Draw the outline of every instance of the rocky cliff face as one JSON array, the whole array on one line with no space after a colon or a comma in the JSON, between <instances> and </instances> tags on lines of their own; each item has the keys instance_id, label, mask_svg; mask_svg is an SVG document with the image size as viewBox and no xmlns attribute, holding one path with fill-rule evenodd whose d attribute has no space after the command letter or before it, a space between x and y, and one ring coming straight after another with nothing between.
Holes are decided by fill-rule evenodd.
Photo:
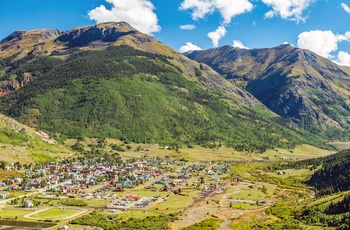
<instances>
[{"instance_id":1,"label":"rocky cliff face","mask_svg":"<svg viewBox=\"0 0 350 230\"><path fill-rule=\"evenodd\" d=\"M346 126L348 122L348 117L350 114L348 98L350 94L348 90L350 78L350 68L339 66L332 62L308 50L298 49L288 45L283 45L269 49L254 49L250 50L235 48L231 46L226 46L215 49L211 49L203 51L195 51L187 53L187 56L197 61L205 63L213 68L235 84L248 91L270 109L283 117L289 118L306 128L319 130L323 126Z\"/></svg>"},{"instance_id":2,"label":"rocky cliff face","mask_svg":"<svg viewBox=\"0 0 350 230\"><path fill-rule=\"evenodd\" d=\"M29 54L38 53L43 53L46 51L48 52L50 45L54 39L60 36L62 32L58 30L53 30L39 29L41 30L23 31L17 31L11 34L4 39L0 41L0 58L4 58L9 57L15 55L19 58L24 57Z\"/></svg>"},{"instance_id":3,"label":"rocky cliff face","mask_svg":"<svg viewBox=\"0 0 350 230\"><path fill-rule=\"evenodd\" d=\"M79 46L79 47L86 46L93 42L97 42L110 43L116 42L120 37L125 36L130 34L134 34L139 33L128 24L124 22L119 23L115 23L101 24L94 26L85 27L79 28L69 31L58 37L56 41L66 42L68 47L72 47Z\"/></svg>"}]
</instances>

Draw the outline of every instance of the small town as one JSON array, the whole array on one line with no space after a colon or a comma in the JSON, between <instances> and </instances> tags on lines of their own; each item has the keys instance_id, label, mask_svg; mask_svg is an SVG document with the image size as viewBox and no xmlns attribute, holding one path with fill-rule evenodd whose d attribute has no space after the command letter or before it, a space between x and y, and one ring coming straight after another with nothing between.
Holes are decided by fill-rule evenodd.
<instances>
[{"instance_id":1,"label":"small town","mask_svg":"<svg viewBox=\"0 0 350 230\"><path fill-rule=\"evenodd\" d=\"M0 202L3 206L0 212L1 217L9 220L42 221L40 228L58 224L64 228L68 228L66 224L71 220L89 212L98 210L116 217L122 213L133 212L137 210L148 212L162 213L162 208L167 213L182 211L206 198L216 194L223 193L223 187L227 182L229 176L233 177L229 173L229 162L210 163L206 162L188 162L184 160L174 160L171 156L159 157L148 157L147 149L142 157L123 158L116 152L112 154L106 154L93 158L80 157L71 159L65 159L58 162L47 162L40 164L25 164L15 163L3 164L3 170L13 175L23 175L17 177L13 176L0 182L1 189ZM6 216L10 211L19 214ZM239 181L239 175L234 175L235 181ZM175 209L171 203L176 202Z\"/></svg>"}]
</instances>

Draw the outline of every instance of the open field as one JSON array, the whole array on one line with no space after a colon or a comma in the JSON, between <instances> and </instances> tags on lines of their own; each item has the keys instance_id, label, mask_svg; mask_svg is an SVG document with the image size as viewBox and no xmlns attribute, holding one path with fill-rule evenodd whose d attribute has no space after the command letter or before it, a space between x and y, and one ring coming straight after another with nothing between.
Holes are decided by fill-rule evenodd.
<instances>
[{"instance_id":1,"label":"open field","mask_svg":"<svg viewBox=\"0 0 350 230\"><path fill-rule=\"evenodd\" d=\"M128 144L132 148L123 152L118 152L121 156L126 158L147 156L150 157L165 157L167 156L177 160L181 159L185 159L191 162L202 161L202 160L215 162L229 160L227 161L240 160L282 160L280 159L299 160L320 157L335 153L334 151L324 150L308 145L302 145L298 146L294 149L290 150L283 149L269 150L262 154L249 153L245 152L239 152L231 148L226 148L225 146L218 148L210 149L199 146L194 146L194 148L180 148L178 152L174 150L169 150L157 144L134 144L136 143L125 144L121 141L112 139L107 139L106 151L112 151L110 145L113 144L121 145L125 149ZM91 144L96 144L97 140L95 139L86 138L86 139L83 143L85 149L89 149ZM76 139L70 139L65 142L69 146L76 144ZM139 147L140 151L135 150Z\"/></svg>"},{"instance_id":2,"label":"open field","mask_svg":"<svg viewBox=\"0 0 350 230\"><path fill-rule=\"evenodd\" d=\"M335 141L333 142L328 143L332 145L333 145L341 149L349 149L350 147L350 142L345 142Z\"/></svg>"},{"instance_id":3,"label":"open field","mask_svg":"<svg viewBox=\"0 0 350 230\"><path fill-rule=\"evenodd\" d=\"M27 217L31 219L44 220L57 220L68 219L73 217L83 212L88 211L86 210L81 209L61 208L51 208L36 213L31 215L27 215Z\"/></svg>"},{"instance_id":4,"label":"open field","mask_svg":"<svg viewBox=\"0 0 350 230\"><path fill-rule=\"evenodd\" d=\"M23 220L25 219L24 216L33 212L33 211L29 209L11 208L3 208L1 209L0 210L0 219L12 219Z\"/></svg>"}]
</instances>

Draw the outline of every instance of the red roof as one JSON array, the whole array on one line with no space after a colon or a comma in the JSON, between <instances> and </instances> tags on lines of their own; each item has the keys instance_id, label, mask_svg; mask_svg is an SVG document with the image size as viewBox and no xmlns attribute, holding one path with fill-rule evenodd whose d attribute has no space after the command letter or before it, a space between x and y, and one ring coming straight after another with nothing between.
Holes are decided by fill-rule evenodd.
<instances>
[{"instance_id":1,"label":"red roof","mask_svg":"<svg viewBox=\"0 0 350 230\"><path fill-rule=\"evenodd\" d=\"M129 195L131 196L127 196L127 198L134 199L138 199L140 197L137 195Z\"/></svg>"}]
</instances>

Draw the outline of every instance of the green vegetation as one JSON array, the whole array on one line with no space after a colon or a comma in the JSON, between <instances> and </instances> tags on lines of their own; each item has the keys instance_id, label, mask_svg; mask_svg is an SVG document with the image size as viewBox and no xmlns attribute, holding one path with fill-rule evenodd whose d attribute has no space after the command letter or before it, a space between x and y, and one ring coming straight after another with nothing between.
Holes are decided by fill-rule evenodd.
<instances>
[{"instance_id":1,"label":"green vegetation","mask_svg":"<svg viewBox=\"0 0 350 230\"><path fill-rule=\"evenodd\" d=\"M1 128L0 126L0 143L6 144L10 144L19 146L23 146L25 142L27 142L29 139L28 135L27 135L25 130L23 128L21 131L17 132L13 130L8 127L5 127Z\"/></svg>"},{"instance_id":2,"label":"green vegetation","mask_svg":"<svg viewBox=\"0 0 350 230\"><path fill-rule=\"evenodd\" d=\"M35 214L30 216L30 218L35 219L54 220L60 219L64 219L68 218L73 215L77 214L82 211L80 210L71 209L57 208L52 208Z\"/></svg>"},{"instance_id":3,"label":"green vegetation","mask_svg":"<svg viewBox=\"0 0 350 230\"><path fill-rule=\"evenodd\" d=\"M34 132L36 131L24 125L19 123L13 119L0 114L0 155L2 163L0 164L0 168L4 169L6 165L6 162L10 162L31 163L35 162L38 163L51 162L58 158L62 158L71 153L71 151L67 148L61 145L52 143L50 144L40 139L38 135Z\"/></svg>"},{"instance_id":4,"label":"green vegetation","mask_svg":"<svg viewBox=\"0 0 350 230\"><path fill-rule=\"evenodd\" d=\"M165 215L157 216L149 216L145 218L141 219L137 218L132 218L132 217L127 220L120 221L112 221L112 217L110 216L93 212L92 214L86 215L70 222L72 224L85 225L90 226L94 226L102 228L106 230L123 229L130 229L151 230L158 229L165 230L170 228L165 224L171 216L163 216Z\"/></svg>"},{"instance_id":5,"label":"green vegetation","mask_svg":"<svg viewBox=\"0 0 350 230\"><path fill-rule=\"evenodd\" d=\"M322 168L314 173L314 174L308 182L309 185L314 186L317 190L317 195L320 196L334 193L340 191L346 191L350 189L350 180L348 176L350 172L350 150L345 150L336 154L323 158L314 160L316 167L318 163L322 163Z\"/></svg>"},{"instance_id":6,"label":"green vegetation","mask_svg":"<svg viewBox=\"0 0 350 230\"><path fill-rule=\"evenodd\" d=\"M83 200L72 199L69 199L65 200L61 202L63 205L72 206L78 206L82 207L83 206L87 206L88 204Z\"/></svg>"},{"instance_id":7,"label":"green vegetation","mask_svg":"<svg viewBox=\"0 0 350 230\"><path fill-rule=\"evenodd\" d=\"M261 152L278 147L288 149L304 143L325 148L331 148L321 138L299 130L295 128L288 128L290 123L268 114L262 107L250 107L232 108L233 99L218 89L208 90L198 83L189 80L183 75L181 70L169 62L167 57L144 52L125 46L119 47L111 47L103 51L90 51L75 53L67 62L53 57L43 57L29 61L30 57L15 62L6 75L15 75L19 77L26 73L31 73L35 76L36 80L22 88L0 99L0 111L9 115L21 121L62 137L66 136L75 138L84 137L114 138L129 142L144 143L156 143L165 144L177 149L185 145L190 146L197 144L207 147L214 148L224 144L228 147L232 147L239 151ZM121 151L118 146L113 147Z\"/></svg>"},{"instance_id":8,"label":"green vegetation","mask_svg":"<svg viewBox=\"0 0 350 230\"><path fill-rule=\"evenodd\" d=\"M37 163L53 162L54 160L53 158L47 155L38 153L33 153L29 155L31 156L30 157Z\"/></svg>"},{"instance_id":9,"label":"green vegetation","mask_svg":"<svg viewBox=\"0 0 350 230\"><path fill-rule=\"evenodd\" d=\"M181 229L184 230L215 230L220 228L219 223L218 225L219 219L217 218L210 218L198 223L197 223L188 227Z\"/></svg>"},{"instance_id":10,"label":"green vegetation","mask_svg":"<svg viewBox=\"0 0 350 230\"><path fill-rule=\"evenodd\" d=\"M33 211L21 209L16 208L14 209L1 209L0 212L0 219L14 219L23 220L25 215L29 214Z\"/></svg>"}]
</instances>

